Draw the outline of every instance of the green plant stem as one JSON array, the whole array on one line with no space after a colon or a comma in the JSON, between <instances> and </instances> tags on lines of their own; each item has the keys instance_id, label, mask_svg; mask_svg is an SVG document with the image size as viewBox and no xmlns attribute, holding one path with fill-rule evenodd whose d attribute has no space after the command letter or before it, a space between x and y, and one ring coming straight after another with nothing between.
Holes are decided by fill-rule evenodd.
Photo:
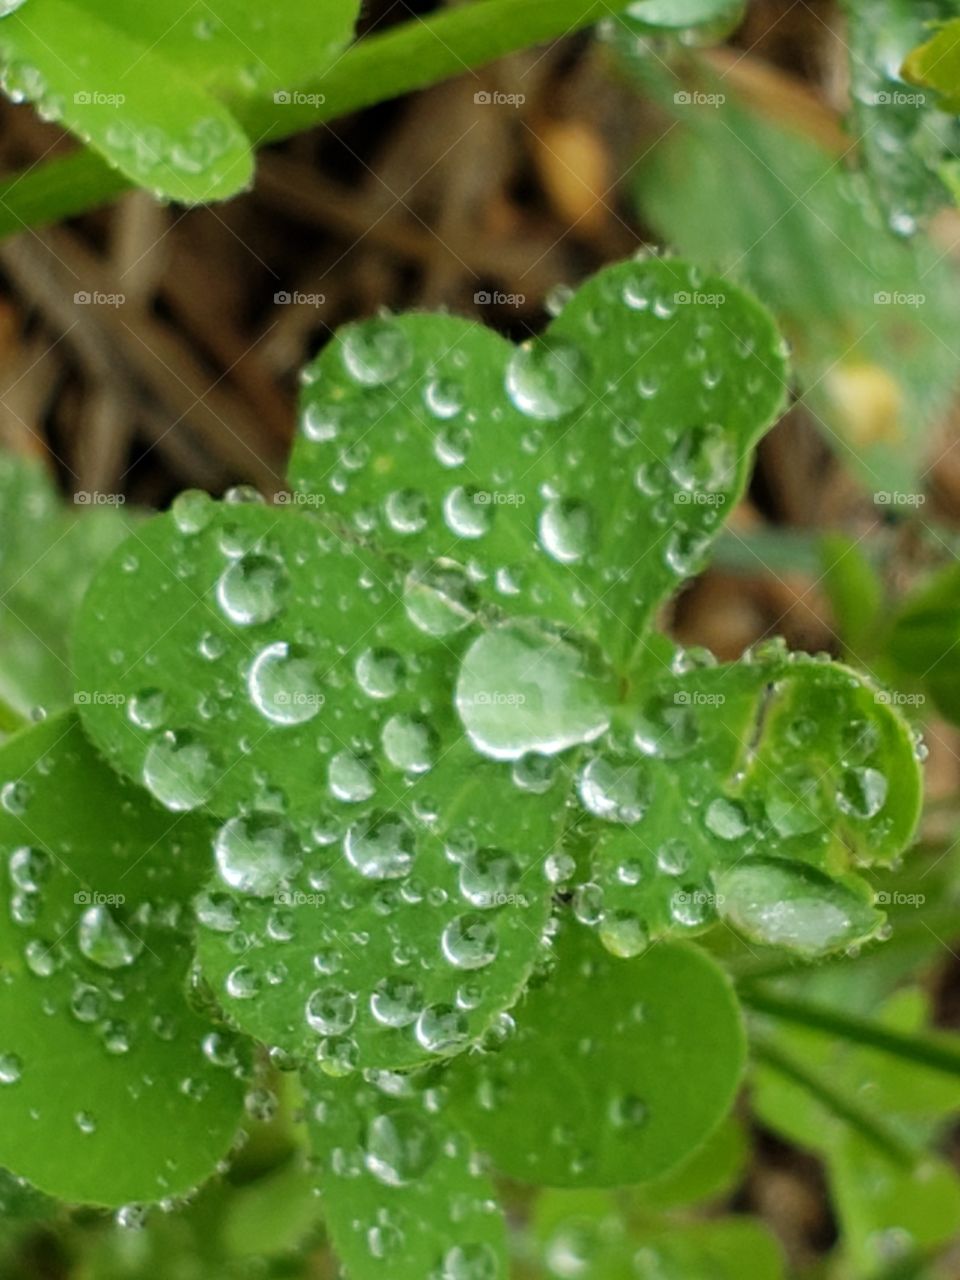
<instances>
[{"instance_id":1,"label":"green plant stem","mask_svg":"<svg viewBox=\"0 0 960 1280\"><path fill-rule=\"evenodd\" d=\"M783 1049L762 1035L754 1034L751 1038L751 1047L754 1058L784 1078L801 1087L832 1113L858 1131L877 1148L899 1165L913 1168L919 1157L918 1151L889 1126L874 1116L846 1093L838 1089L820 1072L812 1070L798 1058Z\"/></svg>"},{"instance_id":2,"label":"green plant stem","mask_svg":"<svg viewBox=\"0 0 960 1280\"><path fill-rule=\"evenodd\" d=\"M831 1033L851 1041L953 1076L960 1076L960 1049L933 1034L913 1035L896 1032L873 1021L808 1001L776 995L743 985L739 993L744 1004L756 1011L793 1024Z\"/></svg>"},{"instance_id":3,"label":"green plant stem","mask_svg":"<svg viewBox=\"0 0 960 1280\"><path fill-rule=\"evenodd\" d=\"M425 19L417 19L353 44L327 72L296 88L298 93L323 98L319 105L258 99L230 104L256 146L274 142L346 114L471 71L509 53L571 34L612 13L605 0L477 0L470 4L442 11ZM94 152L82 150L24 171L0 183L0 237L76 215L102 205L134 185Z\"/></svg>"}]
</instances>

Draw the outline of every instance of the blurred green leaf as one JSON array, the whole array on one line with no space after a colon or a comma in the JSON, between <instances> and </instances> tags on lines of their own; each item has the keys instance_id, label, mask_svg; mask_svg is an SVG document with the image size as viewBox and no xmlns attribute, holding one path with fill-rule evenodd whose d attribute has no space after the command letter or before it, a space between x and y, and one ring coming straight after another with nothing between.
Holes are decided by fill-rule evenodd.
<instances>
[{"instance_id":1,"label":"blurred green leaf","mask_svg":"<svg viewBox=\"0 0 960 1280\"><path fill-rule=\"evenodd\" d=\"M252 142L224 102L270 93L282 104L305 77L327 65L349 40L358 5L347 0L322 0L307 6L286 0L255 10L237 0L213 0L199 8L183 0L155 0L149 5L132 7L117 0L30 0L0 20L0 57L5 91L17 101L31 100L45 118L58 120L126 176L162 197L190 203L226 198L249 185L253 170Z\"/></svg>"},{"instance_id":2,"label":"blurred green leaf","mask_svg":"<svg viewBox=\"0 0 960 1280\"><path fill-rule=\"evenodd\" d=\"M945 22L936 29L932 37L909 53L904 62L903 73L913 85L927 86L941 95L939 104L944 112L960 113L960 17L953 20ZM944 16L945 9L952 16L956 14L956 5L937 5L939 16Z\"/></svg>"},{"instance_id":3,"label":"blurred green leaf","mask_svg":"<svg viewBox=\"0 0 960 1280\"><path fill-rule=\"evenodd\" d=\"M0 453L0 701L25 718L39 705L50 711L73 701L74 685L67 647L70 624L89 581L101 561L130 532L131 516L115 506L80 507L72 511L62 506L42 465L12 454Z\"/></svg>"},{"instance_id":4,"label":"blurred green leaf","mask_svg":"<svg viewBox=\"0 0 960 1280\"><path fill-rule=\"evenodd\" d=\"M882 582L860 542L841 534L827 534L820 541L821 572L820 581L828 597L845 651L856 662L866 665L879 639L880 613L884 597Z\"/></svg>"},{"instance_id":5,"label":"blurred green leaf","mask_svg":"<svg viewBox=\"0 0 960 1280\"><path fill-rule=\"evenodd\" d=\"M790 341L804 403L833 447L853 466L884 512L914 510L929 432L950 404L957 380L953 352L960 343L960 296L954 271L921 235L905 242L886 232L862 182L845 171L842 161L800 135L767 122L729 99L723 105L675 108L686 128L673 130L641 170L637 189L641 209L662 237L680 250L705 255L710 266L750 285L772 307Z\"/></svg>"},{"instance_id":6,"label":"blurred green leaf","mask_svg":"<svg viewBox=\"0 0 960 1280\"><path fill-rule=\"evenodd\" d=\"M902 68L908 54L926 35L933 24L958 12L957 0L843 0L847 16L846 42L849 53L853 125L861 145L866 173L891 229L901 235L913 235L922 216L948 201L949 193L944 181L944 169L960 161L960 127L940 109L934 94L924 94L903 78ZM924 61L913 56L911 64Z\"/></svg>"},{"instance_id":7,"label":"blurred green leaf","mask_svg":"<svg viewBox=\"0 0 960 1280\"><path fill-rule=\"evenodd\" d=\"M960 670L957 660L960 655L960 567L951 563L903 601L894 616L886 638L886 651L898 670L913 687L927 690L942 714L955 723L960 723Z\"/></svg>"},{"instance_id":8,"label":"blurred green leaf","mask_svg":"<svg viewBox=\"0 0 960 1280\"><path fill-rule=\"evenodd\" d=\"M663 944L632 960L613 959L581 926L571 925L559 940L557 966L543 984L530 990L516 1012L517 1031L495 1054L460 1059L448 1078L466 1123L501 1173L539 1186L625 1186L659 1177L672 1169L704 1143L730 1109L743 1066L744 1044L738 1005L723 973L702 951L685 944Z\"/></svg>"}]
</instances>

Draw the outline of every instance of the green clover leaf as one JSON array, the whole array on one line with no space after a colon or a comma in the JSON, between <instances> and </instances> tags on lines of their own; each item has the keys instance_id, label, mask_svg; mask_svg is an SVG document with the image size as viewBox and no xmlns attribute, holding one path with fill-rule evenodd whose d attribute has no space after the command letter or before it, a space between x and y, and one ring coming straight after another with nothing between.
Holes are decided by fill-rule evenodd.
<instances>
[{"instance_id":1,"label":"green clover leaf","mask_svg":"<svg viewBox=\"0 0 960 1280\"><path fill-rule=\"evenodd\" d=\"M55 717L19 734L0 747L0 833L6 865L0 939L0 1162L44 1191L68 1201L115 1206L184 1194L211 1173L228 1151L241 1122L243 1086L230 1064L229 1036L187 1005L183 990L192 952L181 900L203 882L209 825L193 816L172 817L106 767L91 750L73 715Z\"/></svg>"},{"instance_id":2,"label":"green clover leaf","mask_svg":"<svg viewBox=\"0 0 960 1280\"><path fill-rule=\"evenodd\" d=\"M891 860L911 837L919 804L919 768L910 731L876 690L842 666L792 659L778 650L726 668L678 651L649 628L657 607L699 564L749 474L751 449L782 403L785 377L781 344L765 312L743 294L680 263L647 258L602 271L572 297L543 338L516 349L485 329L444 315L385 318L347 328L306 372L301 433L291 463L293 494L274 506L186 494L117 550L89 590L74 637L84 725L108 760L174 811L206 808L218 818L209 887L198 903L200 964L231 1020L263 1042L318 1057L327 1072L413 1067L477 1044L519 997L541 953L555 889L576 886L575 909L616 956L634 957L656 936L691 936L721 916L748 937L811 955L870 937L883 921L855 867Z\"/></svg>"}]
</instances>

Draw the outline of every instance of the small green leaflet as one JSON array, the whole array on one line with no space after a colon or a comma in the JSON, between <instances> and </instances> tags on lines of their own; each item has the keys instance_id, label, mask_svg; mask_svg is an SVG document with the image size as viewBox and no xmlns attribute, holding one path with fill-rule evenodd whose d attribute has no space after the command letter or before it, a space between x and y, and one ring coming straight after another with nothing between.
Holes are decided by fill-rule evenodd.
<instances>
[{"instance_id":1,"label":"small green leaflet","mask_svg":"<svg viewBox=\"0 0 960 1280\"><path fill-rule=\"evenodd\" d=\"M206 824L191 817L173 818L116 776L93 754L73 716L60 716L19 734L0 747L0 834L6 866L0 936L0 1163L47 1192L69 1202L113 1206L185 1194L211 1173L230 1148L241 1120L243 1088L230 1036L190 1008L183 993L192 952L180 901L203 880L209 836Z\"/></svg>"},{"instance_id":2,"label":"small green leaflet","mask_svg":"<svg viewBox=\"0 0 960 1280\"><path fill-rule=\"evenodd\" d=\"M227 198L250 184L253 168L251 142L238 119L245 100L269 95L282 104L309 75L316 76L350 40L357 5L334 0L305 5L288 0L253 9L237 0L211 0L199 7L184 0L154 0L152 4L132 6L119 0L29 0L0 20L0 58L4 90L16 101L31 100L43 117L59 121L128 177L161 197L191 203Z\"/></svg>"},{"instance_id":3,"label":"small green leaflet","mask_svg":"<svg viewBox=\"0 0 960 1280\"><path fill-rule=\"evenodd\" d=\"M686 944L664 944L629 962L612 958L588 931L573 923L559 936L557 966L542 985L532 987L516 1011L517 1031L496 1053L463 1057L450 1070L448 1081L464 1120L501 1174L545 1186L624 1186L661 1176L689 1156L721 1121L732 1104L744 1064L745 1042L738 1004L725 974L705 953Z\"/></svg>"}]
</instances>

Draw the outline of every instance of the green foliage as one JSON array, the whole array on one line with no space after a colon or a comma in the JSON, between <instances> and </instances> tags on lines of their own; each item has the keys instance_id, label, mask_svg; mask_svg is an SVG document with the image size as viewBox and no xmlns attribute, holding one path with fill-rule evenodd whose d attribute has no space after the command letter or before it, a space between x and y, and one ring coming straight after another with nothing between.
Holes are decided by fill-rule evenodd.
<instances>
[{"instance_id":1,"label":"green foliage","mask_svg":"<svg viewBox=\"0 0 960 1280\"><path fill-rule=\"evenodd\" d=\"M942 110L935 94L924 94L904 78L904 61L909 79L932 84L941 78L942 37L937 37L938 55L927 47L908 57L914 47L927 37L932 26L958 14L957 0L845 0L853 124L861 143L863 163L879 203L892 230L901 235L914 234L921 217L947 202L960 174L959 133L957 122ZM927 68L934 79L924 79Z\"/></svg>"},{"instance_id":2,"label":"green foliage","mask_svg":"<svg viewBox=\"0 0 960 1280\"><path fill-rule=\"evenodd\" d=\"M736 1000L724 974L703 952L682 943L660 946L629 962L611 957L587 931L577 926L558 940L559 960L548 981L531 991L517 1011L518 1031L497 1054L459 1062L451 1075L456 1104L500 1172L537 1185L602 1187L626 1185L653 1179L669 1171L702 1142L729 1110L741 1075L745 1046Z\"/></svg>"},{"instance_id":3,"label":"green foliage","mask_svg":"<svg viewBox=\"0 0 960 1280\"><path fill-rule=\"evenodd\" d=\"M15 716L26 717L35 706L58 706L72 700L74 684L66 647L72 618L93 573L105 556L128 534L133 521L115 506L97 506L72 512L63 510L47 475L40 464L10 455L0 455L0 700Z\"/></svg>"},{"instance_id":4,"label":"green foliage","mask_svg":"<svg viewBox=\"0 0 960 1280\"><path fill-rule=\"evenodd\" d=\"M919 235L907 241L885 232L879 213L858 176L848 173L837 157L806 137L769 122L739 106L724 83L725 105L677 108L680 123L639 170L637 193L642 211L661 235L681 251L706 256L707 264L745 282L773 309L790 342L804 404L830 443L856 471L881 508L919 491L927 430L946 409L957 383L952 351L960 339L956 278L938 250ZM628 51L631 65L650 83L651 64ZM668 91L655 76L658 96Z\"/></svg>"},{"instance_id":5,"label":"green foliage","mask_svg":"<svg viewBox=\"0 0 960 1280\"><path fill-rule=\"evenodd\" d=\"M752 450L785 399L783 346L766 312L747 295L676 260L640 259L605 270L571 297L544 337L518 347L449 315L383 318L347 327L307 370L289 495L271 507L242 489L221 501L187 492L111 551L90 583L73 624L74 695L82 723L56 716L0 747L11 886L4 986L0 1161L63 1200L110 1205L167 1198L202 1182L228 1150L245 1109L277 1132L254 1143L233 1208L211 1191L180 1225L152 1227L134 1249L103 1235L98 1273L130 1276L173 1268L192 1251L241 1276L268 1218L262 1250L279 1260L315 1233L318 1204L334 1247L353 1276L496 1280L506 1274L507 1239L488 1167L535 1186L624 1187L631 1215L608 1272L723 1276L745 1255L756 1275L779 1276L782 1263L764 1233L737 1219L694 1224L678 1239L662 1214L722 1194L739 1175L743 1146L728 1122L747 1050L738 1000L720 964L686 938L717 939L719 922L774 954L810 959L874 937L885 919L862 872L889 866L912 839L921 795L914 733L871 681L847 667L768 645L731 665L676 646L653 627L659 607L703 562L750 473ZM307 1124L305 1140L279 1106L257 1045L285 1072L300 1070ZM63 1043L82 1069L65 1084L57 1066ZM15 574L23 513L13 513L10 561ZM32 521L61 519L44 496Z\"/></svg>"},{"instance_id":6,"label":"green foliage","mask_svg":"<svg viewBox=\"0 0 960 1280\"><path fill-rule=\"evenodd\" d=\"M952 564L921 584L901 605L893 617L886 639L885 649L898 672L911 686L927 690L941 712L955 723L960 723L960 677L955 658L960 635L960 571Z\"/></svg>"},{"instance_id":7,"label":"green foliage","mask_svg":"<svg viewBox=\"0 0 960 1280\"><path fill-rule=\"evenodd\" d=\"M0 52L5 90L16 100L31 100L45 118L60 121L126 176L159 196L189 203L225 198L249 185L253 169L251 143L230 104L255 96L284 95L333 59L350 38L357 5L340 0L323 0L306 6L287 0L253 10L238 0L215 0L199 9L180 0L162 0L132 7L119 0L29 0L0 21Z\"/></svg>"},{"instance_id":8,"label":"green foliage","mask_svg":"<svg viewBox=\"0 0 960 1280\"><path fill-rule=\"evenodd\" d=\"M54 717L0 747L3 783L0 834L6 861L4 910L0 919L0 1035L0 1162L60 1199L116 1205L185 1193L210 1174L229 1148L240 1120L242 1089L235 1073L203 1051L207 1036L221 1037L209 1020L187 1007L182 990L192 950L183 929L183 902L203 878L209 837L207 825L194 817L175 820L117 777L93 754L72 717Z\"/></svg>"}]
</instances>

